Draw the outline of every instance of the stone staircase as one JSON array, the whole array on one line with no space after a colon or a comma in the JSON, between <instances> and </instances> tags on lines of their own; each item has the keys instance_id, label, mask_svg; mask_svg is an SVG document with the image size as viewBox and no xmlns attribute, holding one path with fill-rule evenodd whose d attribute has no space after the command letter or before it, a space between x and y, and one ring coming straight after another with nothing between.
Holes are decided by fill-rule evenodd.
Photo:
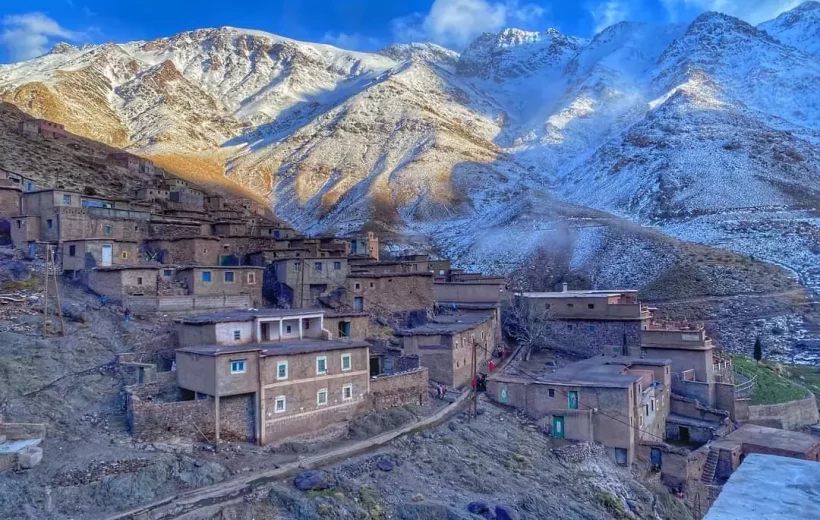
<instances>
[{"instance_id":1,"label":"stone staircase","mask_svg":"<svg viewBox=\"0 0 820 520\"><path fill-rule=\"evenodd\" d=\"M719 457L719 452L711 447L701 476L701 481L705 483L710 484L714 481L717 465Z\"/></svg>"}]
</instances>

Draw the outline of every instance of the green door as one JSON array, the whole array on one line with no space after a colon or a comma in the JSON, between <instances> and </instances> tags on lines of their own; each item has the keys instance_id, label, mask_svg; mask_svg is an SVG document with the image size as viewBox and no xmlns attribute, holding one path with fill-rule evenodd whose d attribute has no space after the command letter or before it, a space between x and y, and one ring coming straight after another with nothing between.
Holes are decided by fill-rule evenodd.
<instances>
[{"instance_id":1,"label":"green door","mask_svg":"<svg viewBox=\"0 0 820 520\"><path fill-rule=\"evenodd\" d=\"M553 424L552 431L553 437L560 438L564 438L564 416L553 416Z\"/></svg>"},{"instance_id":2,"label":"green door","mask_svg":"<svg viewBox=\"0 0 820 520\"><path fill-rule=\"evenodd\" d=\"M506 385L500 385L499 394L499 402L503 404L508 404L508 389Z\"/></svg>"}]
</instances>

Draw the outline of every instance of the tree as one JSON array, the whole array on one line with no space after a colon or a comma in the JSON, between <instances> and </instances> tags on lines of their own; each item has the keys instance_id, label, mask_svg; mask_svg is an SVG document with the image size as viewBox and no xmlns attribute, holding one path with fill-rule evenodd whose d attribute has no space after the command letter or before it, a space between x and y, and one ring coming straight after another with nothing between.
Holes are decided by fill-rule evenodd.
<instances>
[{"instance_id":1,"label":"tree","mask_svg":"<svg viewBox=\"0 0 820 520\"><path fill-rule=\"evenodd\" d=\"M762 359L763 355L762 350L762 344L760 336L759 335L756 339L754 347L753 356L755 360L759 363Z\"/></svg>"},{"instance_id":2,"label":"tree","mask_svg":"<svg viewBox=\"0 0 820 520\"><path fill-rule=\"evenodd\" d=\"M527 349L534 348L542 348L546 346L550 335L549 314L545 308L539 306L528 299L515 295L510 305L504 311L502 315L502 325L505 333Z\"/></svg>"}]
</instances>

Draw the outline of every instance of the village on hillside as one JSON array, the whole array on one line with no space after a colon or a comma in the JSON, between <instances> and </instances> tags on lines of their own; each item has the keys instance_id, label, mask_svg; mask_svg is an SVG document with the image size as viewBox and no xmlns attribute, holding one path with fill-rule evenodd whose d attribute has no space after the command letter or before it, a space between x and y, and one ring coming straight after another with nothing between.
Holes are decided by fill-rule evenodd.
<instances>
[{"instance_id":1,"label":"village on hillside","mask_svg":"<svg viewBox=\"0 0 820 520\"><path fill-rule=\"evenodd\" d=\"M254 449L275 450L305 438L320 443L331 432L388 411L415 406L423 412L405 424L360 437L360 444L332 445L292 464L247 468L246 481L294 477L297 489L315 493L334 489L323 466L360 456L413 432L436 428L450 420L484 429L516 421L550 443L549 453L580 447L659 485L694 518L709 518L710 507L754 478L763 478L785 458L815 462L788 466L791 472L817 472L820 467L820 419L814 393L754 361L727 354L710 338L703 324L665 320L631 288L580 289L567 282L547 293L509 284L505 278L465 271L424 251L387 251L374 231L344 236L303 236L257 202L211 193L125 150L106 157L112 166L145 175L145 185L118 198L97 196L93 185L77 191L45 185L37 177L0 169L0 217L9 224L3 262L23 267L4 276L0 293L2 318L21 324L26 311L31 320L11 331L38 341L80 333L80 325L97 319L73 312L75 301L117 323L120 350L105 367L121 381L122 425L116 433L144 446L202 446L215 455ZM43 416L42 423L16 420L20 408L0 409L0 471L24 480L63 455L48 448L53 426ZM492 518L538 518L522 504L498 505L477 498L461 505L463 513ZM45 120L26 120L18 130L32 139L61 139L66 133L61 125ZM615 489L598 506L615 518L644 518ZM146 500L119 518L172 518L170 502ZM28 494L27 507L53 512L60 504ZM388 458L378 458L372 471L399 472ZM138 352L126 347L140 335L148 347ZM210 507L230 494L212 487ZM85 517L121 512L105 508L84 510ZM341 499L330 494L318 498L340 507ZM760 397L775 388L781 396Z\"/></svg>"}]
</instances>

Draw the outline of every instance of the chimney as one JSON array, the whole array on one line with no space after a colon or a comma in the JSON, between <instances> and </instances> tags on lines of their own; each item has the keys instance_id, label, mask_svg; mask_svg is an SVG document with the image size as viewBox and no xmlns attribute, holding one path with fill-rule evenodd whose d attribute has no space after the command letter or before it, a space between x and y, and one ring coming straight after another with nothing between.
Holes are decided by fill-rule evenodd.
<instances>
[{"instance_id":1,"label":"chimney","mask_svg":"<svg viewBox=\"0 0 820 520\"><path fill-rule=\"evenodd\" d=\"M568 293L568 283L564 282L562 285L562 292L566 293L567 291Z\"/></svg>"}]
</instances>

